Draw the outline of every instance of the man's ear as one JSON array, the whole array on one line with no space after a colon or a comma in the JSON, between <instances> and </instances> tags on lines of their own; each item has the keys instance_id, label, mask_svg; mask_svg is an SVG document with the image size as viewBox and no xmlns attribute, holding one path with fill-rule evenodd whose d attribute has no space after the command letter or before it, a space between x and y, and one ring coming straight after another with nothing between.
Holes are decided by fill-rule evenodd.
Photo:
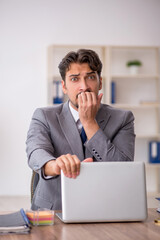
<instances>
[{"instance_id":1,"label":"man's ear","mask_svg":"<svg viewBox=\"0 0 160 240\"><path fill-rule=\"evenodd\" d=\"M99 90L103 89L102 88L102 77L100 77L99 80Z\"/></svg>"},{"instance_id":2,"label":"man's ear","mask_svg":"<svg viewBox=\"0 0 160 240\"><path fill-rule=\"evenodd\" d=\"M67 94L67 90L65 85L65 81L63 80L61 80L62 88L64 94Z\"/></svg>"}]
</instances>

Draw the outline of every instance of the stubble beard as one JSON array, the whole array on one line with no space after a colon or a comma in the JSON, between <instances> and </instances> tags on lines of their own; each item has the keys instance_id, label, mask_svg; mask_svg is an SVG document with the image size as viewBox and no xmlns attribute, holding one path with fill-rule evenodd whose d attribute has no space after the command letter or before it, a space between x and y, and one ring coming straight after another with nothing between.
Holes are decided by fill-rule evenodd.
<instances>
[{"instance_id":1,"label":"stubble beard","mask_svg":"<svg viewBox=\"0 0 160 240\"><path fill-rule=\"evenodd\" d=\"M73 101L69 100L71 103L77 110L78 112L78 106L79 108L78 103L73 103Z\"/></svg>"}]
</instances>

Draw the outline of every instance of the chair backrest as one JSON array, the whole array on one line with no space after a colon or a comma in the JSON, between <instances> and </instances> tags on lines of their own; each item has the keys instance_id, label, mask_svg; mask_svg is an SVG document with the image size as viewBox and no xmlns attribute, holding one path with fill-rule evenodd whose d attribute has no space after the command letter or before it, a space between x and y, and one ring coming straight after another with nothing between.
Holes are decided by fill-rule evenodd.
<instances>
[{"instance_id":1,"label":"chair backrest","mask_svg":"<svg viewBox=\"0 0 160 240\"><path fill-rule=\"evenodd\" d=\"M32 173L31 184L31 190L30 188L31 192L31 203L34 195L34 193L35 191L38 183L39 181L39 174L37 172L33 171Z\"/></svg>"}]
</instances>

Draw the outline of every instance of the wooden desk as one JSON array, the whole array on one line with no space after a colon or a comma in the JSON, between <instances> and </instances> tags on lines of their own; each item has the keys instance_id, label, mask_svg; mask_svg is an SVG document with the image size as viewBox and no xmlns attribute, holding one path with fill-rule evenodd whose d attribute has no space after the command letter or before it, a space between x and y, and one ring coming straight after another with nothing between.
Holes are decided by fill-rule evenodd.
<instances>
[{"instance_id":1,"label":"wooden desk","mask_svg":"<svg viewBox=\"0 0 160 240\"><path fill-rule=\"evenodd\" d=\"M101 223L67 224L62 223L56 216L55 219L55 223L53 226L49 226L33 227L30 234L26 235L17 235L11 234L13 235L0 236L0 240L138 240L160 240L160 225L156 225L154 222L154 218L160 217L160 214L156 212L156 209L148 209L148 219L144 222L122 223Z\"/></svg>"}]
</instances>

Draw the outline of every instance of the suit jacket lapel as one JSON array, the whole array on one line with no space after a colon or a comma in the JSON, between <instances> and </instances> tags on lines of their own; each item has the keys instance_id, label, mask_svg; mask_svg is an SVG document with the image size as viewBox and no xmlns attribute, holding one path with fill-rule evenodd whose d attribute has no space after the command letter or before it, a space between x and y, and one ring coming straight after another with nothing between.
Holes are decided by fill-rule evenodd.
<instances>
[{"instance_id":1,"label":"suit jacket lapel","mask_svg":"<svg viewBox=\"0 0 160 240\"><path fill-rule=\"evenodd\" d=\"M73 154L77 155L77 156L81 161L84 160L84 157L80 135L75 122L69 109L68 102L66 102L63 107L62 112L59 114L57 114L57 117L59 121L60 126L71 148Z\"/></svg>"}]
</instances>

